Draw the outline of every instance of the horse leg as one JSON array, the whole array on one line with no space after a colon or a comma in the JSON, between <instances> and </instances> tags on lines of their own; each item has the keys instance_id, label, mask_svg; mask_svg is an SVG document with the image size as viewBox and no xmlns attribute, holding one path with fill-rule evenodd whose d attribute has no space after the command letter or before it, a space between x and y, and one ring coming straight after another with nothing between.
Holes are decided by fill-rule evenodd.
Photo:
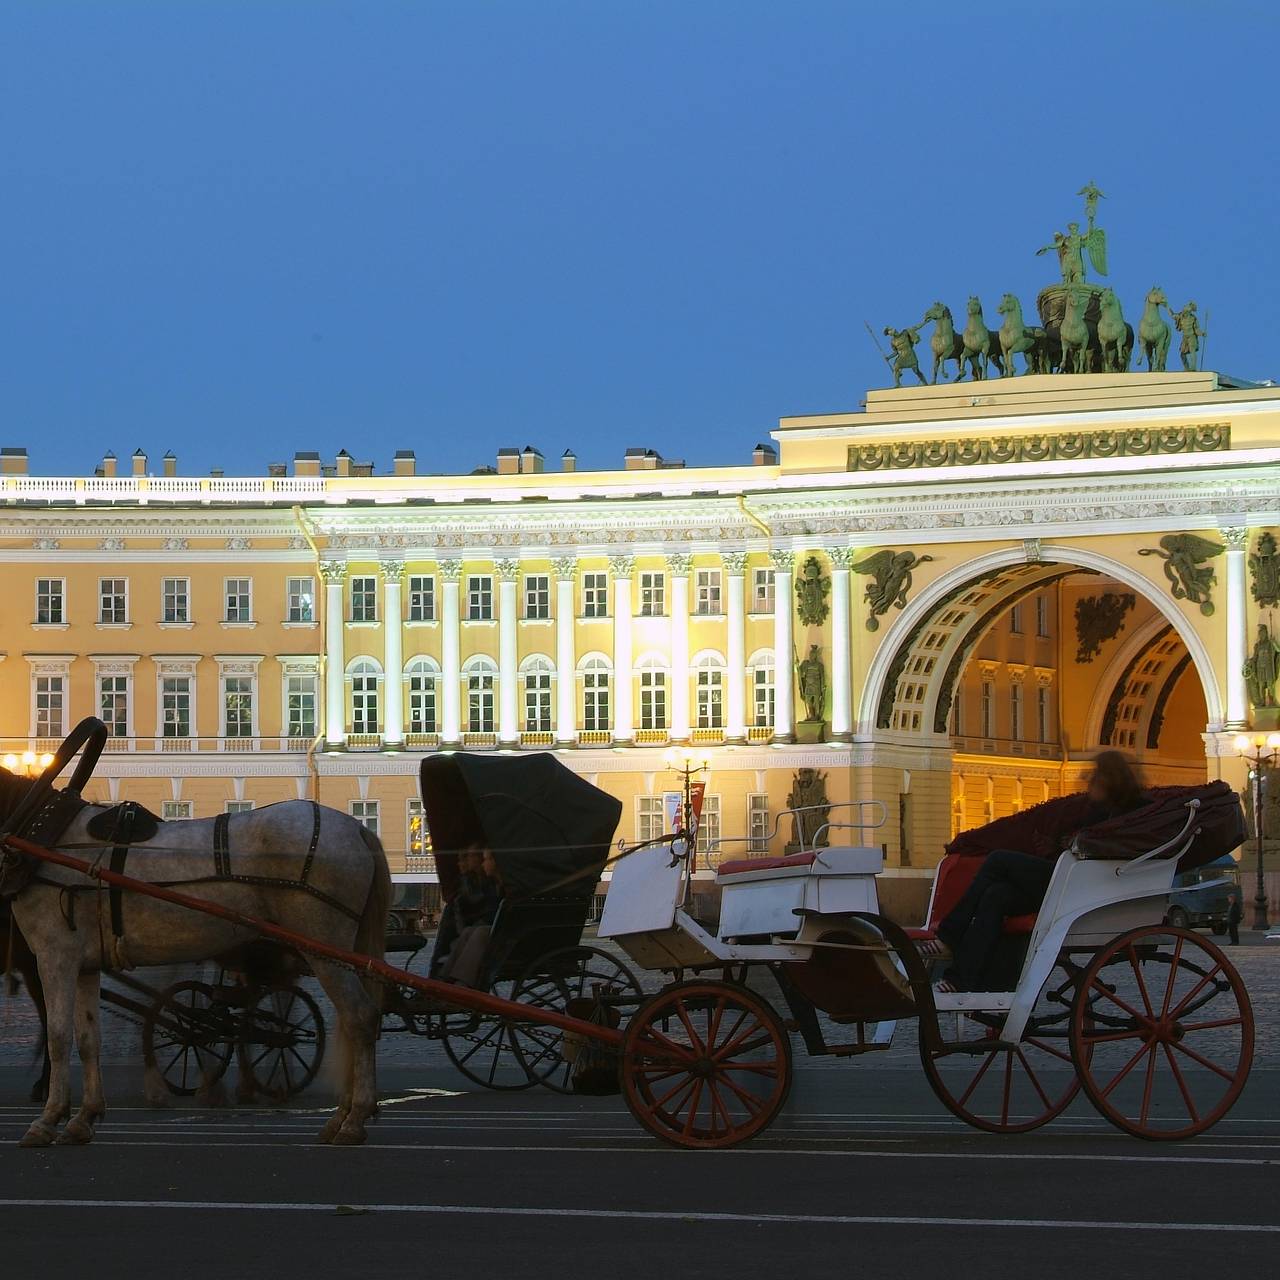
<instances>
[{"instance_id":1,"label":"horse leg","mask_svg":"<svg viewBox=\"0 0 1280 1280\"><path fill-rule=\"evenodd\" d=\"M377 1110L375 1048L380 1022L379 1008L359 977L347 970L324 964L313 964L315 974L334 1006L339 1021L340 1039L345 1044L341 1068L342 1072L338 1110L322 1129L321 1140L339 1145L358 1145L367 1139L365 1123Z\"/></svg>"},{"instance_id":2,"label":"horse leg","mask_svg":"<svg viewBox=\"0 0 1280 1280\"><path fill-rule=\"evenodd\" d=\"M100 1066L99 975L96 971L79 975L76 990L75 1023L77 1045L83 1079L81 1107L56 1140L59 1145L83 1145L93 1140L95 1123L106 1114Z\"/></svg>"},{"instance_id":3,"label":"horse leg","mask_svg":"<svg viewBox=\"0 0 1280 1280\"><path fill-rule=\"evenodd\" d=\"M19 1144L24 1147L45 1147L55 1142L58 1125L70 1114L70 1050L74 1030L78 958L68 952L56 953L47 947L39 959L46 1006L46 1038L50 1067L49 1083L46 1101L40 1116L32 1122Z\"/></svg>"},{"instance_id":4,"label":"horse leg","mask_svg":"<svg viewBox=\"0 0 1280 1280\"><path fill-rule=\"evenodd\" d=\"M41 1027L40 1051L42 1058L41 1074L30 1091L30 1102L42 1105L47 1100L50 1075L50 1058L48 1048L47 1019L47 1008L35 958L28 953L21 974L27 986L28 993L36 1007Z\"/></svg>"}]
</instances>

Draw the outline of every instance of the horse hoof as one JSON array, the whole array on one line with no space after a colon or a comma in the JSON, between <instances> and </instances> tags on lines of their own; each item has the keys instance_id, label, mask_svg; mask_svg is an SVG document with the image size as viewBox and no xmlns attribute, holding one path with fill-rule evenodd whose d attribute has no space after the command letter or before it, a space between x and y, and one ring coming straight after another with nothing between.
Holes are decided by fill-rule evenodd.
<instances>
[{"instance_id":1,"label":"horse hoof","mask_svg":"<svg viewBox=\"0 0 1280 1280\"><path fill-rule=\"evenodd\" d=\"M40 1148L53 1145L56 1135L53 1128L37 1120L29 1128L19 1142L19 1146L23 1148Z\"/></svg>"},{"instance_id":2,"label":"horse hoof","mask_svg":"<svg viewBox=\"0 0 1280 1280\"><path fill-rule=\"evenodd\" d=\"M332 1141L333 1145L355 1146L363 1144L367 1140L367 1135L363 1127L356 1129L352 1129L344 1127L337 1132Z\"/></svg>"},{"instance_id":3,"label":"horse hoof","mask_svg":"<svg viewBox=\"0 0 1280 1280\"><path fill-rule=\"evenodd\" d=\"M54 1145L85 1145L93 1141L94 1131L90 1125L72 1119L56 1138Z\"/></svg>"},{"instance_id":4,"label":"horse hoof","mask_svg":"<svg viewBox=\"0 0 1280 1280\"><path fill-rule=\"evenodd\" d=\"M323 1127L319 1135L319 1141L328 1144L334 1142L337 1135L341 1130L343 1122L341 1118L335 1117L329 1120Z\"/></svg>"}]
</instances>

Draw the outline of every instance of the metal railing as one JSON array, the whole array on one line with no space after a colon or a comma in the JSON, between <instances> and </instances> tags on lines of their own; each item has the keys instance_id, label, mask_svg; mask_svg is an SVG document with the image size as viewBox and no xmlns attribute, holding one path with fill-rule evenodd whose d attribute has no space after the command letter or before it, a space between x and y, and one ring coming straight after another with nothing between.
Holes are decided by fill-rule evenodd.
<instances>
[{"instance_id":1,"label":"metal railing","mask_svg":"<svg viewBox=\"0 0 1280 1280\"><path fill-rule=\"evenodd\" d=\"M783 820L789 818L793 819L795 833L799 838L800 851L809 852L826 846L818 843L833 830L875 830L884 826L889 815L885 802L875 799L859 799L854 801L796 807L782 810L775 817L771 830L766 834L758 833L741 837L720 837L715 843L717 853L722 853L725 845L746 845L748 854L768 855L769 846L779 834ZM805 822L796 820L800 814L823 813L824 819L813 831L812 842L805 842ZM832 822L829 818L830 812L850 809L856 810L857 820L852 822ZM874 821L864 820L863 813L868 809L877 812L878 816Z\"/></svg>"}]
</instances>

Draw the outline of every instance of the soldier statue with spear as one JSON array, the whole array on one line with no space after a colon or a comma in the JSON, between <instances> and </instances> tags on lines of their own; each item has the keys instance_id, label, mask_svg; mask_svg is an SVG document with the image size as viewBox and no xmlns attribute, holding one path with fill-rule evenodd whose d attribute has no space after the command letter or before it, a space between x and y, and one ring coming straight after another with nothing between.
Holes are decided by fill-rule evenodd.
<instances>
[{"instance_id":1,"label":"soldier statue with spear","mask_svg":"<svg viewBox=\"0 0 1280 1280\"><path fill-rule=\"evenodd\" d=\"M920 369L914 347L920 340L920 325L907 327L900 330L887 326L882 330L888 338L894 353L893 358L884 353L869 324L863 321L882 356L890 365L893 373L895 387L901 387L903 371L913 371L921 384L926 384Z\"/></svg>"}]
</instances>

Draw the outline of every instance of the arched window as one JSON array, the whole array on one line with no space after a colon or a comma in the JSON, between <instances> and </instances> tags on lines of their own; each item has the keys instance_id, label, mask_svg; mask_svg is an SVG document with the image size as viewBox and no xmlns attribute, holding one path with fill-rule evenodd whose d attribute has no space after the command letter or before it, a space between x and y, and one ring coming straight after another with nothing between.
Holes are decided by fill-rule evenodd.
<instances>
[{"instance_id":1,"label":"arched window","mask_svg":"<svg viewBox=\"0 0 1280 1280\"><path fill-rule=\"evenodd\" d=\"M643 730L665 730L669 727L668 714L668 672L658 656L649 656L642 659L637 665L640 695L640 706L639 728Z\"/></svg>"},{"instance_id":2,"label":"arched window","mask_svg":"<svg viewBox=\"0 0 1280 1280\"><path fill-rule=\"evenodd\" d=\"M696 686L695 727L702 729L718 730L724 727L723 701L724 697L724 673L725 663L722 655L713 651L706 651L696 656L692 664L695 675Z\"/></svg>"},{"instance_id":3,"label":"arched window","mask_svg":"<svg viewBox=\"0 0 1280 1280\"><path fill-rule=\"evenodd\" d=\"M549 659L541 655L534 655L525 659L520 668L524 693L524 733L548 733L552 731L552 682L553 666Z\"/></svg>"},{"instance_id":4,"label":"arched window","mask_svg":"<svg viewBox=\"0 0 1280 1280\"><path fill-rule=\"evenodd\" d=\"M380 694L381 668L374 659L360 657L352 660L347 669L351 685L351 732L356 735L377 735L380 731Z\"/></svg>"},{"instance_id":5,"label":"arched window","mask_svg":"<svg viewBox=\"0 0 1280 1280\"><path fill-rule=\"evenodd\" d=\"M584 657L578 665L582 675L583 694L582 725L584 731L608 731L611 727L611 669L607 658L600 654L591 654Z\"/></svg>"},{"instance_id":6,"label":"arched window","mask_svg":"<svg viewBox=\"0 0 1280 1280\"><path fill-rule=\"evenodd\" d=\"M466 683L467 699L467 732L477 734L489 734L494 732L494 694L498 670L492 659L478 656L469 660L463 667L463 677Z\"/></svg>"},{"instance_id":7,"label":"arched window","mask_svg":"<svg viewBox=\"0 0 1280 1280\"><path fill-rule=\"evenodd\" d=\"M405 667L408 695L408 722L407 731L412 734L434 735L439 732L438 707L438 691L439 669L434 660L428 657L418 657L410 661Z\"/></svg>"},{"instance_id":8,"label":"arched window","mask_svg":"<svg viewBox=\"0 0 1280 1280\"><path fill-rule=\"evenodd\" d=\"M771 729L774 724L775 684L775 665L773 652L769 650L761 650L752 656L748 663L748 672L752 697L751 712L753 728Z\"/></svg>"}]
</instances>

